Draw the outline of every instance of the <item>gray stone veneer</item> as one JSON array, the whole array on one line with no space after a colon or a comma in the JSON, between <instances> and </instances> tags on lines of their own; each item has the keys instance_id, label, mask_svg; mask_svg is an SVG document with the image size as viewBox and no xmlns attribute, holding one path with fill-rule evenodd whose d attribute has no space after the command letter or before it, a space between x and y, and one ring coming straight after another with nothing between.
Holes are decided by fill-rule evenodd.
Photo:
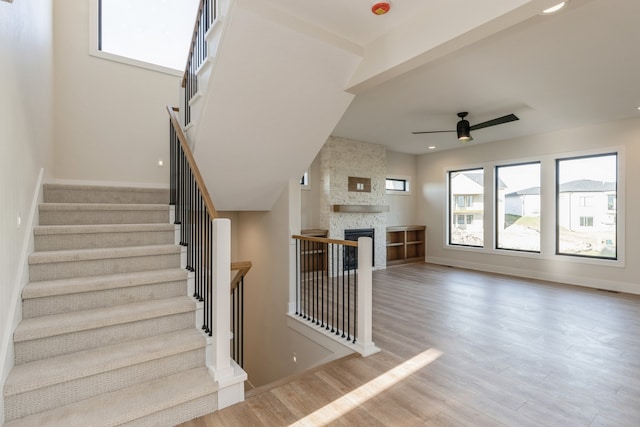
<instances>
[{"instance_id":1,"label":"gray stone veneer","mask_svg":"<svg viewBox=\"0 0 640 427\"><path fill-rule=\"evenodd\" d=\"M379 145L342 138L330 137L320 152L320 169L322 189L320 199L320 227L329 230L329 238L344 239L344 230L349 229L375 228L374 250L375 254L375 268L386 267L386 233L387 213L344 213L332 211L332 206L337 204L348 205L387 205L385 188L386 170L386 147ZM348 192L348 178L351 177L371 178L371 192Z\"/></svg>"}]
</instances>

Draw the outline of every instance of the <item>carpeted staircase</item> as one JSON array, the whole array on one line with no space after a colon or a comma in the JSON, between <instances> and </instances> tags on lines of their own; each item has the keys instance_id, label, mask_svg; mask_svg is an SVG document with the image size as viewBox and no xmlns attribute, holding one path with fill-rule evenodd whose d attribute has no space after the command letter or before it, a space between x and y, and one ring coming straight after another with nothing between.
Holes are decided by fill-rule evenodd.
<instances>
[{"instance_id":1,"label":"carpeted staircase","mask_svg":"<svg viewBox=\"0 0 640 427\"><path fill-rule=\"evenodd\" d=\"M187 294L187 273L180 268L181 247L174 244L175 229L169 222L168 190L87 186L51 185L43 186L43 203L39 210L40 225L34 229L35 252L29 256L29 282L23 292L23 319L14 332L15 365L4 386L6 426L151 426L174 425L216 410L216 385L205 366L205 339L195 326L195 303Z\"/></svg>"}]
</instances>

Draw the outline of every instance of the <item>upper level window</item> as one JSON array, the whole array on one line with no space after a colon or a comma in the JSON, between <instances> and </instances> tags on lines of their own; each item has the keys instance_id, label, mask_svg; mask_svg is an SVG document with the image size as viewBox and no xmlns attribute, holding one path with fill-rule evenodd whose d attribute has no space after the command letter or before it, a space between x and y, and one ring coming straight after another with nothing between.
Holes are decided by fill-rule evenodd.
<instances>
[{"instance_id":1,"label":"upper level window","mask_svg":"<svg viewBox=\"0 0 640 427\"><path fill-rule=\"evenodd\" d=\"M92 29L91 52L94 55L138 66L181 75L185 68L200 0L93 0L92 5Z\"/></svg>"},{"instance_id":2,"label":"upper level window","mask_svg":"<svg viewBox=\"0 0 640 427\"><path fill-rule=\"evenodd\" d=\"M557 234L557 254L596 258L617 259L617 217L616 207L617 185L617 153L561 159L556 160L557 176L556 192L557 204L556 220Z\"/></svg>"}]
</instances>

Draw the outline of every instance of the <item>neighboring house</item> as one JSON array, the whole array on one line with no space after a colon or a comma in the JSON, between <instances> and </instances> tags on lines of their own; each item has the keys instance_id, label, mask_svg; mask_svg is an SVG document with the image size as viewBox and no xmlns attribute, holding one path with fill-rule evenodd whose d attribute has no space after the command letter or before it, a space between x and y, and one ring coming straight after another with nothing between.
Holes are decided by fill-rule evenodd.
<instances>
[{"instance_id":1,"label":"neighboring house","mask_svg":"<svg viewBox=\"0 0 640 427\"><path fill-rule=\"evenodd\" d=\"M512 215L521 217L536 216L540 216L540 208L541 204L540 199L540 187L533 187L524 189L509 193L505 195L505 213L508 215Z\"/></svg>"},{"instance_id":2,"label":"neighboring house","mask_svg":"<svg viewBox=\"0 0 640 427\"><path fill-rule=\"evenodd\" d=\"M452 175L450 184L452 189L452 200L451 205L452 225L457 229L466 230L470 232L482 232L483 228L484 214L484 174L476 172L459 172ZM498 199L499 211L504 205L504 194L505 184L500 180L498 187Z\"/></svg>"},{"instance_id":3,"label":"neighboring house","mask_svg":"<svg viewBox=\"0 0 640 427\"><path fill-rule=\"evenodd\" d=\"M560 185L559 206L559 211L566 214L558 218L559 226L574 231L597 231L610 232L615 230L616 219L617 215L616 183L588 180L577 180ZM610 245L615 242L603 242Z\"/></svg>"},{"instance_id":4,"label":"neighboring house","mask_svg":"<svg viewBox=\"0 0 640 427\"><path fill-rule=\"evenodd\" d=\"M481 232L483 228L484 210L483 196L484 192L483 181L483 174L474 172L460 172L451 177L452 199L451 207L452 219L452 225L457 229L467 230L469 232Z\"/></svg>"}]
</instances>

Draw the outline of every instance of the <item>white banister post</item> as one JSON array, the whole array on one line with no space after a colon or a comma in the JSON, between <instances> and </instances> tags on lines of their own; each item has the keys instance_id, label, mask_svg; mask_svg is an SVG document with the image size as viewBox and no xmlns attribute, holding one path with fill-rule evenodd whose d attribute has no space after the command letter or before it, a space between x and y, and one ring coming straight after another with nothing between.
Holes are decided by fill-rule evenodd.
<instances>
[{"instance_id":1,"label":"white banister post","mask_svg":"<svg viewBox=\"0 0 640 427\"><path fill-rule=\"evenodd\" d=\"M231 227L229 219L213 219L212 224L212 239L213 263L211 267L213 276L211 294L213 301L213 320L212 331L213 345L208 347L207 363L214 379L218 385L218 410L244 400L244 382L248 377L242 368L232 361L230 352L231 336L230 306L231 302L230 294L231 272Z\"/></svg>"},{"instance_id":2,"label":"white banister post","mask_svg":"<svg viewBox=\"0 0 640 427\"><path fill-rule=\"evenodd\" d=\"M216 380L232 374L230 351L230 293L229 289L231 277L230 242L230 219L214 219L212 223L213 227L213 259L212 272L213 276L211 293L214 303L212 332L215 339L215 347L212 361Z\"/></svg>"},{"instance_id":3,"label":"white banister post","mask_svg":"<svg viewBox=\"0 0 640 427\"><path fill-rule=\"evenodd\" d=\"M355 346L364 357L374 354L381 350L375 346L372 340L372 274L373 270L372 265L372 248L373 242L370 237L360 237L358 240L358 277L357 300L357 340Z\"/></svg>"}]
</instances>

